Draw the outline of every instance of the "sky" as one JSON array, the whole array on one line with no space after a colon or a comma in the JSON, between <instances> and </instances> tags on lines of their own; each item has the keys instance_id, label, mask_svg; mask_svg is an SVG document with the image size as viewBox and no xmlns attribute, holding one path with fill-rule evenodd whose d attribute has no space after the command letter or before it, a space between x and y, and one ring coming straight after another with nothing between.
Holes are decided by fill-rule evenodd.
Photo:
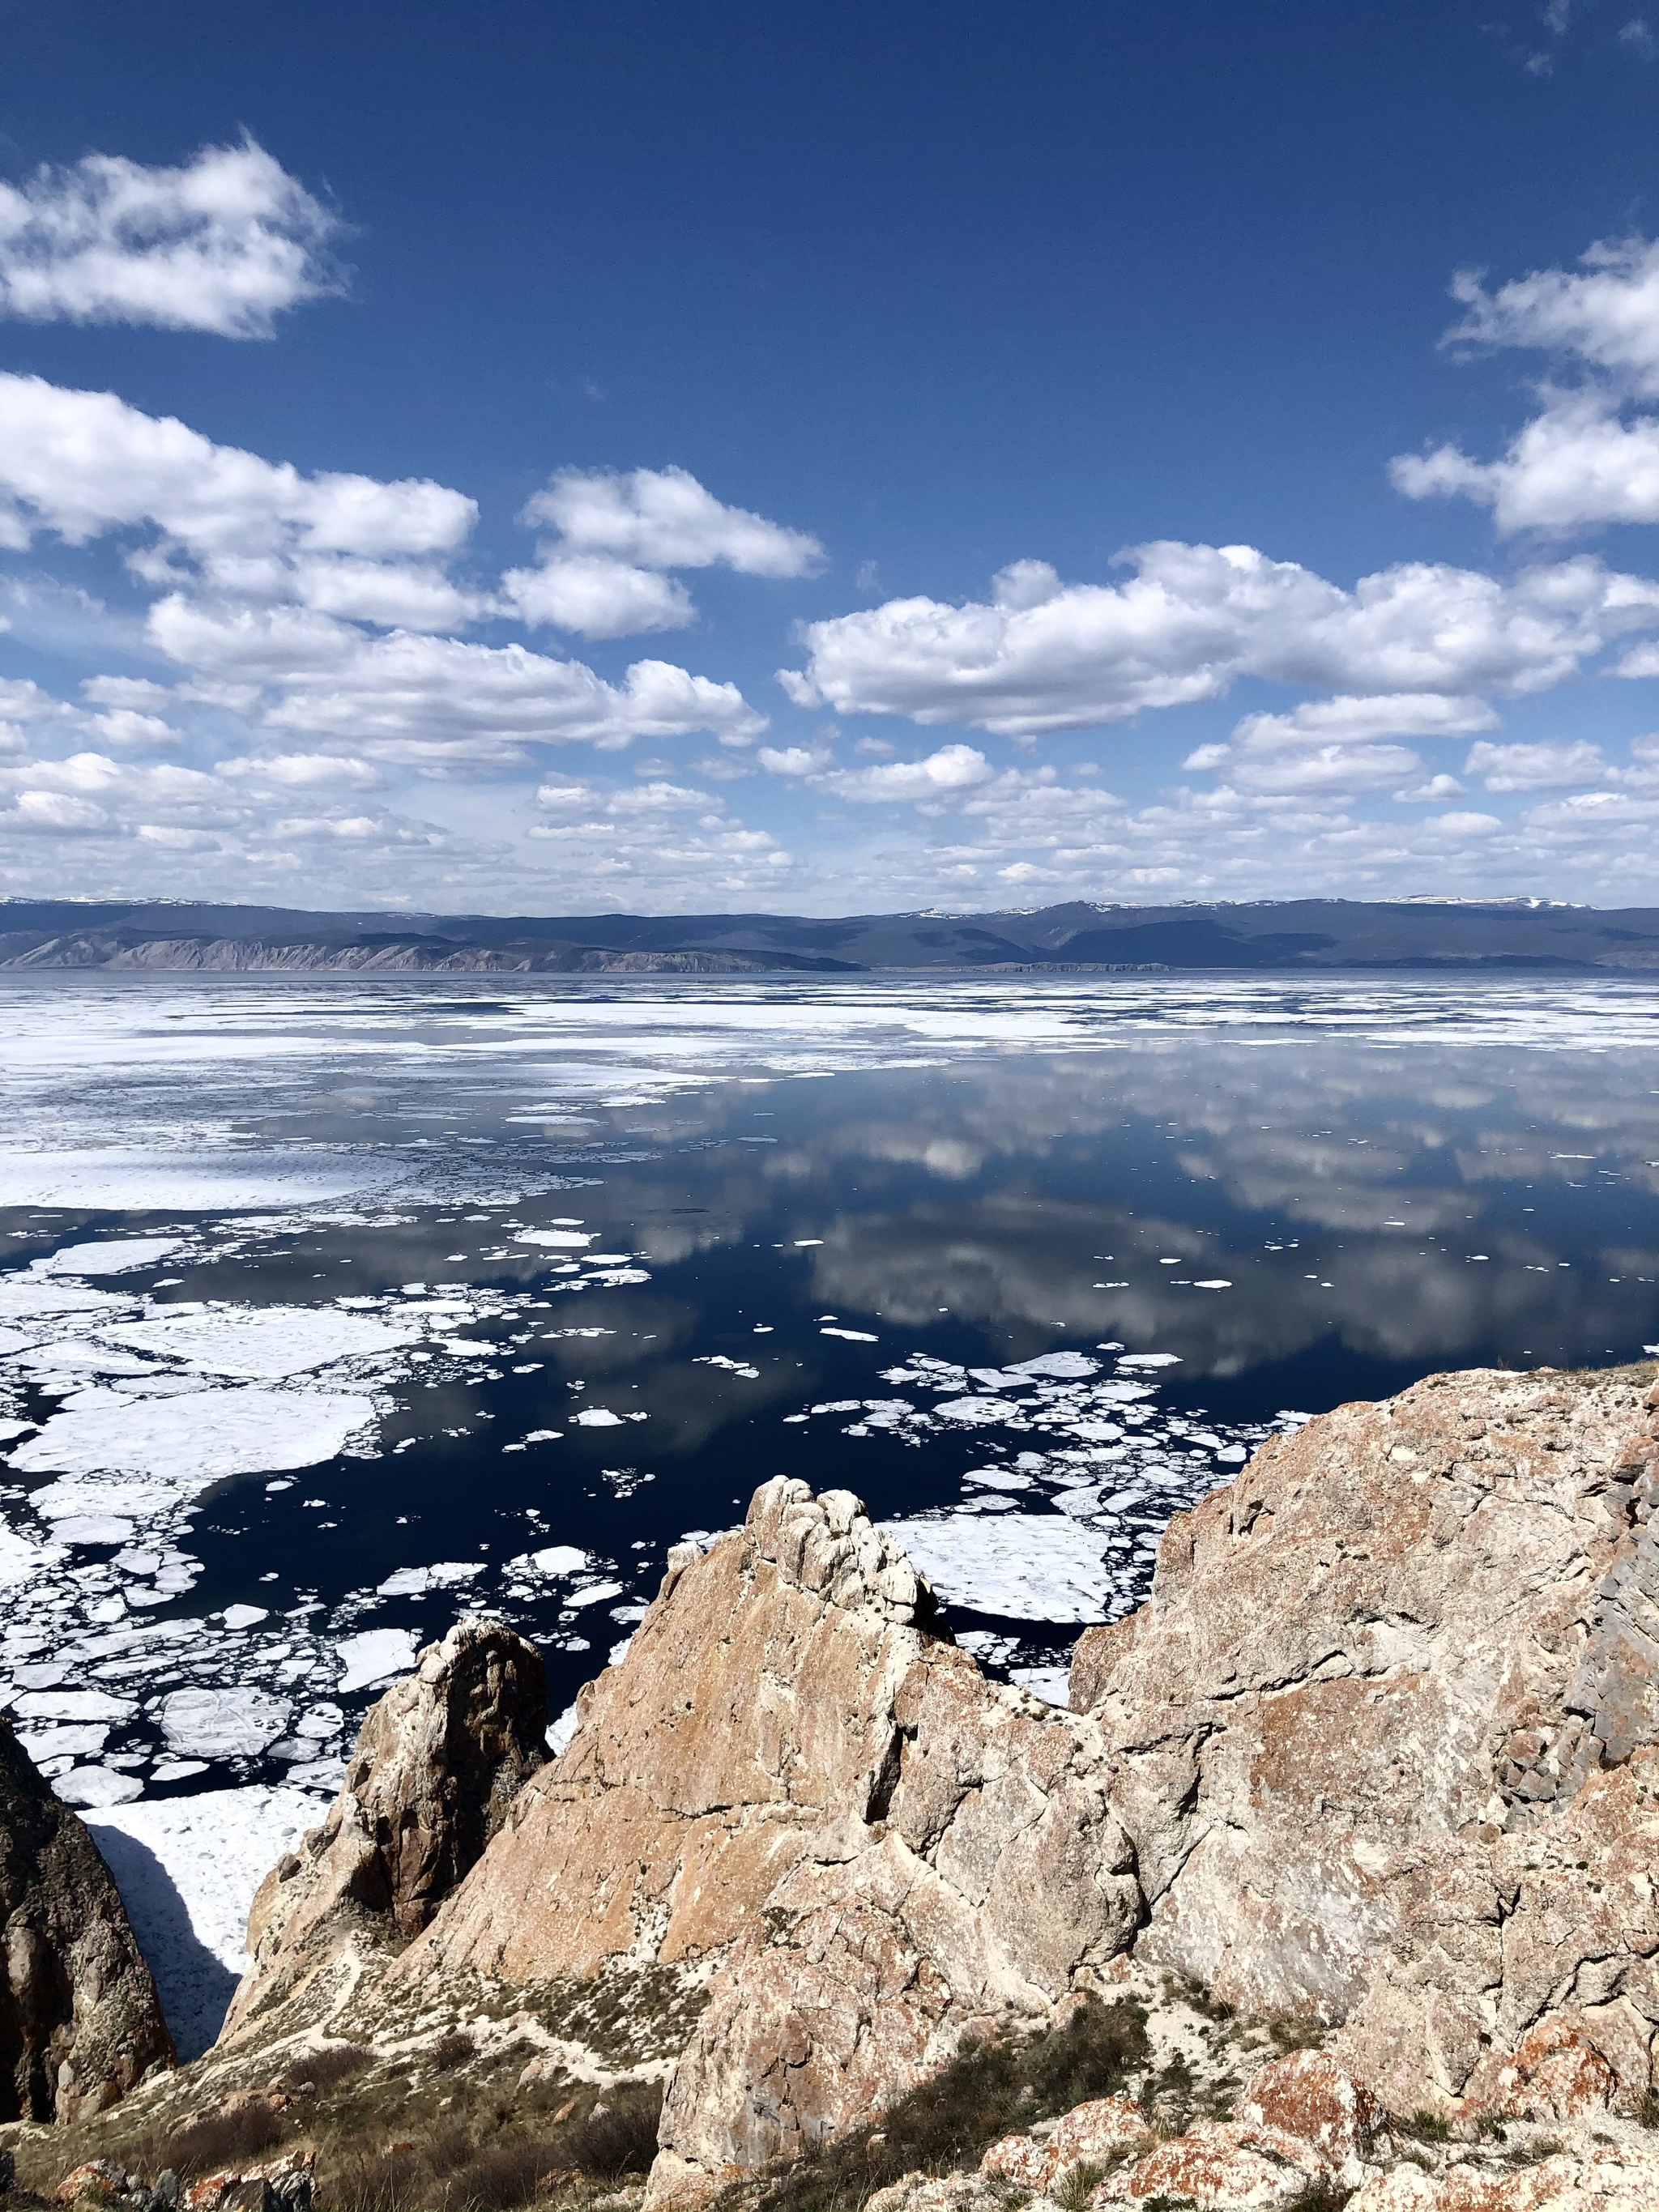
<instances>
[{"instance_id":1,"label":"sky","mask_svg":"<svg viewBox=\"0 0 1659 2212\"><path fill-rule=\"evenodd\" d=\"M0 0L0 890L13 896L216 899L431 913L988 911L1060 902L1432 896L1659 902L1659 0L1282 0L1279 5L769 0Z\"/></svg>"}]
</instances>

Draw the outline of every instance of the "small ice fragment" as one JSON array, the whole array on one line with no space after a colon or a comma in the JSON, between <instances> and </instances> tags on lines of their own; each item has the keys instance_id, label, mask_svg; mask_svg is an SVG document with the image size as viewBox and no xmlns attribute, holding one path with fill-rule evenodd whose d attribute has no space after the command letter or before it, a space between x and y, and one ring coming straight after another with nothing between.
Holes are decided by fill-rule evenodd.
<instances>
[{"instance_id":1,"label":"small ice fragment","mask_svg":"<svg viewBox=\"0 0 1659 2212\"><path fill-rule=\"evenodd\" d=\"M1231 1280L1225 1279L1211 1279L1195 1281L1192 1286L1208 1291L1221 1291L1232 1287Z\"/></svg>"},{"instance_id":2,"label":"small ice fragment","mask_svg":"<svg viewBox=\"0 0 1659 2212\"><path fill-rule=\"evenodd\" d=\"M599 1407L590 1407L574 1416L574 1425L586 1427L606 1427L622 1425L623 1417L606 1408Z\"/></svg>"},{"instance_id":3,"label":"small ice fragment","mask_svg":"<svg viewBox=\"0 0 1659 2212\"><path fill-rule=\"evenodd\" d=\"M1164 1353L1127 1354L1119 1360L1119 1366L1125 1368L1158 1368L1181 1363L1181 1356Z\"/></svg>"},{"instance_id":4,"label":"small ice fragment","mask_svg":"<svg viewBox=\"0 0 1659 2212\"><path fill-rule=\"evenodd\" d=\"M236 1603L226 1608L222 1617L227 1629L239 1631L268 1617L268 1609L243 1603Z\"/></svg>"},{"instance_id":5,"label":"small ice fragment","mask_svg":"<svg viewBox=\"0 0 1659 2212\"><path fill-rule=\"evenodd\" d=\"M875 1343L880 1340L877 1335L843 1328L825 1327L820 1328L820 1334L824 1336L834 1337L857 1343Z\"/></svg>"},{"instance_id":6,"label":"small ice fragment","mask_svg":"<svg viewBox=\"0 0 1659 2212\"><path fill-rule=\"evenodd\" d=\"M579 1610L624 1595L624 1584L612 1581L603 1582L583 1588L580 1587L571 1591L564 1601L568 1607Z\"/></svg>"},{"instance_id":7,"label":"small ice fragment","mask_svg":"<svg viewBox=\"0 0 1659 2212\"><path fill-rule=\"evenodd\" d=\"M795 1249L807 1249L822 1245L824 1240L817 1238L794 1239Z\"/></svg>"}]
</instances>

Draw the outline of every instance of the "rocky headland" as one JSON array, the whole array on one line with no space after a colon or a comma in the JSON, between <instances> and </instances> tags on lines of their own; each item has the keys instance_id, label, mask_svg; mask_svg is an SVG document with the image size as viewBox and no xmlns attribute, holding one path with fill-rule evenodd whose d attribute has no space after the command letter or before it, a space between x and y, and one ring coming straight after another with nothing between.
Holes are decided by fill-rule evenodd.
<instances>
[{"instance_id":1,"label":"rocky headland","mask_svg":"<svg viewBox=\"0 0 1659 2212\"><path fill-rule=\"evenodd\" d=\"M90 2063L112 1967L61 1953L75 1991L58 2066L115 2087L27 2115L75 2124L9 2130L30 2185L144 2202L169 2148L196 2144L192 2212L295 2185L314 2153L322 2202L385 2211L599 2197L685 2212L712 2202L895 2212L1350 2206L1352 2212L1607 2212L1659 2204L1659 1386L1653 1367L1595 1374L1479 1372L1432 1377L1386 1403L1346 1406L1269 1444L1164 1534L1148 1603L1079 1643L1066 1711L987 1676L950 1638L927 1586L847 1492L768 1482L738 1532L678 1553L626 1656L582 1692L574 1737L547 1759L540 1662L508 1630L463 1623L370 1712L335 1808L261 1887L250 1927L252 1963L215 2050L173 2071L131 2030L130 2059ZM264 2172L211 2158L234 2142L274 2155Z\"/></svg>"}]
</instances>

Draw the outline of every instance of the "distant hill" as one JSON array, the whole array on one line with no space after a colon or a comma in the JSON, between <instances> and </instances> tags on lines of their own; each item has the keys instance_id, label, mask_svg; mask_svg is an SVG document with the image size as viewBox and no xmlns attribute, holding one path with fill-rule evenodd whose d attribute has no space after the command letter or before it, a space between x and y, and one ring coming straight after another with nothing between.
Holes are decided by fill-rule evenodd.
<instances>
[{"instance_id":1,"label":"distant hill","mask_svg":"<svg viewBox=\"0 0 1659 2212\"><path fill-rule=\"evenodd\" d=\"M400 915L160 902L100 902L0 899L0 969L661 974L851 973L880 970L1056 973L1121 969L1484 969L1571 972L1659 970L1659 908L1600 909L1534 901L1374 902L1324 900L1137 907L1073 902L1044 908L957 915L924 912L823 919L769 915L524 916Z\"/></svg>"}]
</instances>

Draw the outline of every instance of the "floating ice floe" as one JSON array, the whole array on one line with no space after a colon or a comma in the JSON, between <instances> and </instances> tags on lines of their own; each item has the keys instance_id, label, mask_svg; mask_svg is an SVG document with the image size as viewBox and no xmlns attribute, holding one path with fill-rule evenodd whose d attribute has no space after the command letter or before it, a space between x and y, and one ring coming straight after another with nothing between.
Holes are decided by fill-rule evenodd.
<instances>
[{"instance_id":1,"label":"floating ice floe","mask_svg":"<svg viewBox=\"0 0 1659 2212\"><path fill-rule=\"evenodd\" d=\"M11 1453L9 1464L23 1473L118 1476L137 1493L148 1486L160 1486L176 1497L191 1497L229 1475L313 1466L335 1456L368 1430L377 1416L373 1401L356 1394L287 1391L250 1384L222 1388L201 1387L180 1395L157 1397L97 1385L76 1393L36 1435ZM87 1486L64 1481L34 1494L30 1503L46 1517L88 1510Z\"/></svg>"},{"instance_id":2,"label":"floating ice floe","mask_svg":"<svg viewBox=\"0 0 1659 2212\"><path fill-rule=\"evenodd\" d=\"M1013 1512L990 1517L931 1514L883 1524L884 1533L898 1544L946 1601L1007 1619L1060 1623L1084 1623L1105 1619L1113 1587L1102 1535L1060 1516Z\"/></svg>"},{"instance_id":3,"label":"floating ice floe","mask_svg":"<svg viewBox=\"0 0 1659 2212\"><path fill-rule=\"evenodd\" d=\"M211 1760L257 1755L284 1733L292 1711L289 1704L254 1686L184 1688L164 1697L159 1710L163 1736L168 1749L176 1755Z\"/></svg>"},{"instance_id":4,"label":"floating ice floe","mask_svg":"<svg viewBox=\"0 0 1659 2212\"><path fill-rule=\"evenodd\" d=\"M485 1565L483 1561L447 1562L396 1570L377 1586L377 1595L388 1597L421 1595L434 1590L461 1587L482 1574Z\"/></svg>"},{"instance_id":5,"label":"floating ice floe","mask_svg":"<svg viewBox=\"0 0 1659 2212\"><path fill-rule=\"evenodd\" d=\"M1065 1667L1025 1667L1011 1669L1011 1679L1046 1703L1064 1709L1069 1705L1069 1668Z\"/></svg>"},{"instance_id":6,"label":"floating ice floe","mask_svg":"<svg viewBox=\"0 0 1659 2212\"><path fill-rule=\"evenodd\" d=\"M292 1206L383 1191L409 1178L408 1164L362 1153L325 1155L309 1152L179 1151L148 1146L11 1152L0 1158L0 1207L59 1207L78 1211L214 1212Z\"/></svg>"},{"instance_id":7,"label":"floating ice floe","mask_svg":"<svg viewBox=\"0 0 1659 2212\"><path fill-rule=\"evenodd\" d=\"M336 1688L343 1694L385 1682L413 1668L416 1654L416 1638L410 1631L382 1627L342 1638L336 1648L343 1669Z\"/></svg>"},{"instance_id":8,"label":"floating ice floe","mask_svg":"<svg viewBox=\"0 0 1659 2212\"><path fill-rule=\"evenodd\" d=\"M384 1355L420 1340L425 1333L419 1322L376 1320L331 1306L203 1310L175 1306L143 1322L117 1324L103 1333L106 1340L141 1353L174 1361L200 1374L259 1380L279 1380L341 1361Z\"/></svg>"},{"instance_id":9,"label":"floating ice floe","mask_svg":"<svg viewBox=\"0 0 1659 2212\"><path fill-rule=\"evenodd\" d=\"M181 1249L185 1240L177 1236L112 1239L65 1247L33 1263L40 1273L105 1277L140 1270L157 1264Z\"/></svg>"}]
</instances>

